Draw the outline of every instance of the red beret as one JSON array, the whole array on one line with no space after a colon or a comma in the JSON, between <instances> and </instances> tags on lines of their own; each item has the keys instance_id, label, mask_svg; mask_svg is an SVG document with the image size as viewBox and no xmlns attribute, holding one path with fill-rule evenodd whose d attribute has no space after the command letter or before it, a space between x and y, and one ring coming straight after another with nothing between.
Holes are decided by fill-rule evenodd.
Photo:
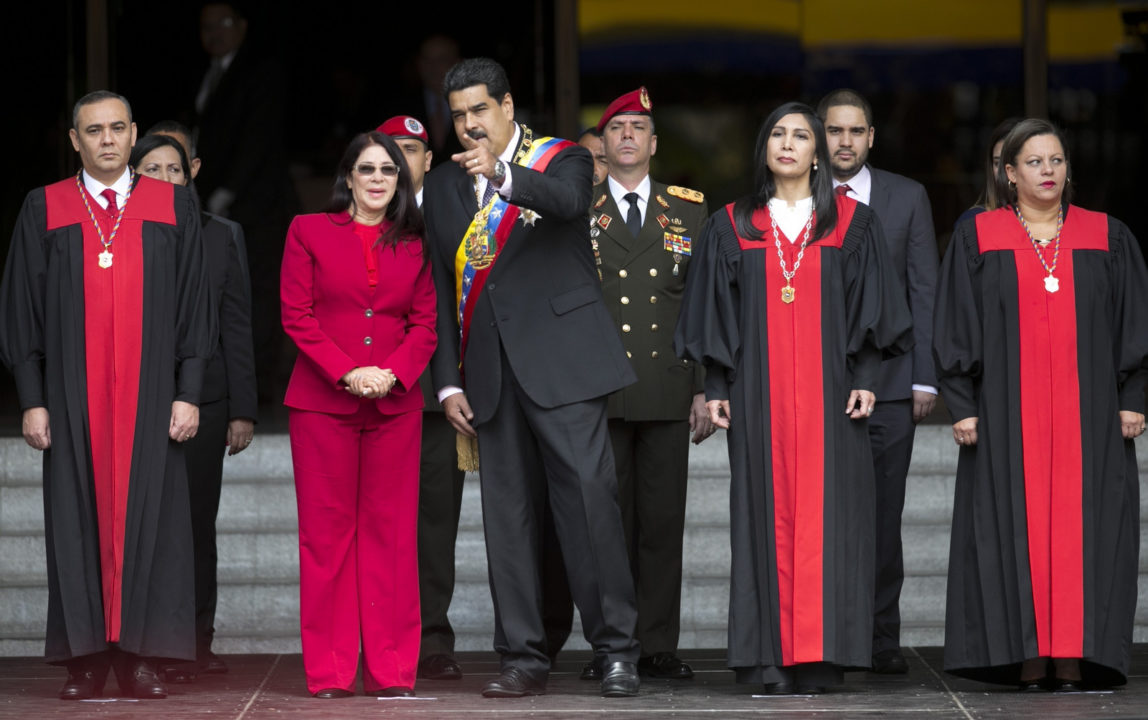
<instances>
[{"instance_id":1,"label":"red beret","mask_svg":"<svg viewBox=\"0 0 1148 720\"><path fill-rule=\"evenodd\" d=\"M638 89L622 95L609 104L598 123L597 129L600 134L609 121L616 115L623 114L651 115L652 106L647 89L643 86Z\"/></svg>"},{"instance_id":2,"label":"red beret","mask_svg":"<svg viewBox=\"0 0 1148 720\"><path fill-rule=\"evenodd\" d=\"M377 128L377 131L395 138L409 138L421 140L424 145L428 145L428 137L425 126L415 118L410 116L401 115L390 118Z\"/></svg>"}]
</instances>

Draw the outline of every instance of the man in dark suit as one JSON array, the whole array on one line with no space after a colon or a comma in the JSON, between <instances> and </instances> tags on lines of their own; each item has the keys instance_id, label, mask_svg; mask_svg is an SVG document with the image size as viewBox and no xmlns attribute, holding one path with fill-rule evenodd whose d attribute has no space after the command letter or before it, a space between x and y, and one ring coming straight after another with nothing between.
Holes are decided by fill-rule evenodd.
<instances>
[{"instance_id":1,"label":"man in dark suit","mask_svg":"<svg viewBox=\"0 0 1148 720\"><path fill-rule=\"evenodd\" d=\"M591 235L600 254L604 296L639 381L610 395L608 405L609 430L616 463L621 510L638 605L638 637L641 647L640 672L651 677L685 679L693 677L692 669L678 658L683 539L687 484L689 431L697 443L715 431L703 399L701 368L674 356L672 341L688 271L693 237L698 237L708 215L703 193L650 180L650 164L657 147L650 96L644 87L617 98L607 108L597 125L609 173L593 190ZM599 674L597 662L585 667L581 676L588 680Z\"/></svg>"},{"instance_id":2,"label":"man in dark suit","mask_svg":"<svg viewBox=\"0 0 1148 720\"><path fill-rule=\"evenodd\" d=\"M514 121L514 105L504 70L495 61L480 58L461 61L448 72L444 86L456 133L465 150L428 175L424 206L439 304L439 345L431 362L434 380L448 420L464 436L477 437L488 562L496 622L494 644L501 657L502 674L483 688L486 697L517 697L544 693L550 663L542 614L540 562L545 501L549 499L575 602L581 611L586 637L606 663L601 688L604 697L638 694L635 597L625 554L614 467L606 424L606 396L635 380L604 303L591 249L586 211L590 203L592 160L585 150L565 140L536 137L531 129Z\"/></svg>"},{"instance_id":3,"label":"man in dark suit","mask_svg":"<svg viewBox=\"0 0 1148 720\"><path fill-rule=\"evenodd\" d=\"M288 172L284 146L284 79L278 66L271 59L257 55L247 40L248 21L228 2L214 2L203 6L200 19L201 44L211 61L196 95L196 144L205 164L196 181L206 210L241 224L246 234L253 292L252 317L256 363L261 381L261 399L278 403L281 399L287 370L282 354L284 345L279 313L279 275L286 229L298 206Z\"/></svg>"},{"instance_id":4,"label":"man in dark suit","mask_svg":"<svg viewBox=\"0 0 1148 720\"><path fill-rule=\"evenodd\" d=\"M818 113L825 125L836 190L871 206L883 227L891 261L900 276L912 315L915 346L912 352L884 362L876 389L877 407L868 422L875 469L877 518L873 661L874 673L906 674L908 667L900 647L899 598L904 576L901 531L901 517L916 425L933 410L937 392L932 356L932 319L938 260L931 209L924 187L909 178L869 167L866 162L875 137L871 108L864 98L852 90L842 89L829 93L819 104Z\"/></svg>"},{"instance_id":5,"label":"man in dark suit","mask_svg":"<svg viewBox=\"0 0 1148 720\"><path fill-rule=\"evenodd\" d=\"M212 649L218 593L216 523L221 495L224 451L234 456L252 443L257 412L257 391L251 325L251 292L243 230L237 223L209 213L202 213L202 235L211 295L218 314L219 341L205 371L200 407L200 431L185 444L191 503L195 563L197 664L172 664L164 667L167 681L179 683L194 681L197 670L207 673L226 673L229 667ZM202 166L188 128L175 121L161 121L149 128L147 135L168 135L181 144L190 159L191 180L196 178Z\"/></svg>"}]
</instances>

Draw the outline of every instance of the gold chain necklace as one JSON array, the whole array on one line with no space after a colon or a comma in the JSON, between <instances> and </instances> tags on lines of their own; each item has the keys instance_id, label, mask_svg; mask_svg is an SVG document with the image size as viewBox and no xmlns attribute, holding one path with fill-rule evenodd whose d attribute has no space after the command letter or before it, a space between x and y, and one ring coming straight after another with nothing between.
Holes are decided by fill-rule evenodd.
<instances>
[{"instance_id":1,"label":"gold chain necklace","mask_svg":"<svg viewBox=\"0 0 1148 720\"><path fill-rule=\"evenodd\" d=\"M1057 225L1054 243L1054 255L1051 266L1045 262L1043 251L1040 247L1018 207L1014 208L1017 217L1025 231L1042 266L1048 274L1044 279L1044 286L1047 292L1054 293L1059 290L1059 280L1053 274L1057 266L1059 253L1064 211L1062 206L1058 211Z\"/></svg>"},{"instance_id":2,"label":"gold chain necklace","mask_svg":"<svg viewBox=\"0 0 1148 720\"><path fill-rule=\"evenodd\" d=\"M128 201L130 197L133 184L133 173L129 167L129 186L119 210L109 237L105 238L102 228L95 216L90 204L81 180L82 170L76 174L76 184L90 219L96 230L99 239L105 250L98 255L98 264L100 268L106 269L112 266L113 256L111 249L112 245L120 227Z\"/></svg>"},{"instance_id":3,"label":"gold chain necklace","mask_svg":"<svg viewBox=\"0 0 1148 720\"><path fill-rule=\"evenodd\" d=\"M810 215L805 226L803 237L797 257L791 270L787 269L774 212L770 208L771 227L783 276L787 283L781 290L781 298L784 303L789 304L795 301L795 289L791 283L799 267L810 238L811 228L816 209L811 204Z\"/></svg>"}]
</instances>

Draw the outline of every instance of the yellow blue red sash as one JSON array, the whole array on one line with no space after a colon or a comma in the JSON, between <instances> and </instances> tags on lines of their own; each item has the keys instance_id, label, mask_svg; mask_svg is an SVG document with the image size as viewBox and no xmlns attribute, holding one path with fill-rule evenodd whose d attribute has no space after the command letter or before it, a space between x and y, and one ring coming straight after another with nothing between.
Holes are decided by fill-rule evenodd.
<instances>
[{"instance_id":1,"label":"yellow blue red sash","mask_svg":"<svg viewBox=\"0 0 1148 720\"><path fill-rule=\"evenodd\" d=\"M478 211L468 228L456 252L455 263L456 294L460 332L460 359L465 356L472 313L490 272L514 226L515 221L521 216L527 225L541 218L533 211L510 204L496 192L490 203ZM529 128L522 126L523 138L514 159L514 164L542 172L557 153L575 144L567 140L552 137L532 138Z\"/></svg>"}]
</instances>

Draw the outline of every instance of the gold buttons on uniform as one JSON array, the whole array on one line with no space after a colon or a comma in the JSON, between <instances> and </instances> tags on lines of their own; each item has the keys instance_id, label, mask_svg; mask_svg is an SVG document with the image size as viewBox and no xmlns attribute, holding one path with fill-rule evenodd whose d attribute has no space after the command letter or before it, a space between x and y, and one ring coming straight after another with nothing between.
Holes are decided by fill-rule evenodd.
<instances>
[{"instance_id":1,"label":"gold buttons on uniform","mask_svg":"<svg viewBox=\"0 0 1148 720\"><path fill-rule=\"evenodd\" d=\"M368 336L363 339L363 344L366 345L370 345L372 342L372 338Z\"/></svg>"},{"instance_id":2,"label":"gold buttons on uniform","mask_svg":"<svg viewBox=\"0 0 1148 720\"><path fill-rule=\"evenodd\" d=\"M622 324L621 328L623 332L627 333L631 331L631 326L628 324Z\"/></svg>"},{"instance_id":3,"label":"gold buttons on uniform","mask_svg":"<svg viewBox=\"0 0 1148 720\"><path fill-rule=\"evenodd\" d=\"M374 315L372 309L368 308L364 312L365 317L370 318Z\"/></svg>"},{"instance_id":4,"label":"gold buttons on uniform","mask_svg":"<svg viewBox=\"0 0 1148 720\"><path fill-rule=\"evenodd\" d=\"M659 274L656 268L650 268L649 273L651 277L655 277Z\"/></svg>"},{"instance_id":5,"label":"gold buttons on uniform","mask_svg":"<svg viewBox=\"0 0 1148 720\"><path fill-rule=\"evenodd\" d=\"M632 358L632 353L629 351L627 351L626 354L628 358Z\"/></svg>"},{"instance_id":6,"label":"gold buttons on uniform","mask_svg":"<svg viewBox=\"0 0 1148 720\"><path fill-rule=\"evenodd\" d=\"M655 323L651 325L650 330L656 332L658 329L658 325Z\"/></svg>"},{"instance_id":7,"label":"gold buttons on uniform","mask_svg":"<svg viewBox=\"0 0 1148 720\"><path fill-rule=\"evenodd\" d=\"M628 297L623 295L620 299L620 301L623 305L627 305L630 301Z\"/></svg>"},{"instance_id":8,"label":"gold buttons on uniform","mask_svg":"<svg viewBox=\"0 0 1148 720\"><path fill-rule=\"evenodd\" d=\"M624 278L628 277L628 271L624 269L620 269L619 272L619 277Z\"/></svg>"},{"instance_id":9,"label":"gold buttons on uniform","mask_svg":"<svg viewBox=\"0 0 1148 720\"><path fill-rule=\"evenodd\" d=\"M652 304L656 304L657 300L657 296L650 296L649 302Z\"/></svg>"},{"instance_id":10,"label":"gold buttons on uniform","mask_svg":"<svg viewBox=\"0 0 1148 720\"><path fill-rule=\"evenodd\" d=\"M651 352L651 358L655 359L658 357L658 353L656 350Z\"/></svg>"}]
</instances>

